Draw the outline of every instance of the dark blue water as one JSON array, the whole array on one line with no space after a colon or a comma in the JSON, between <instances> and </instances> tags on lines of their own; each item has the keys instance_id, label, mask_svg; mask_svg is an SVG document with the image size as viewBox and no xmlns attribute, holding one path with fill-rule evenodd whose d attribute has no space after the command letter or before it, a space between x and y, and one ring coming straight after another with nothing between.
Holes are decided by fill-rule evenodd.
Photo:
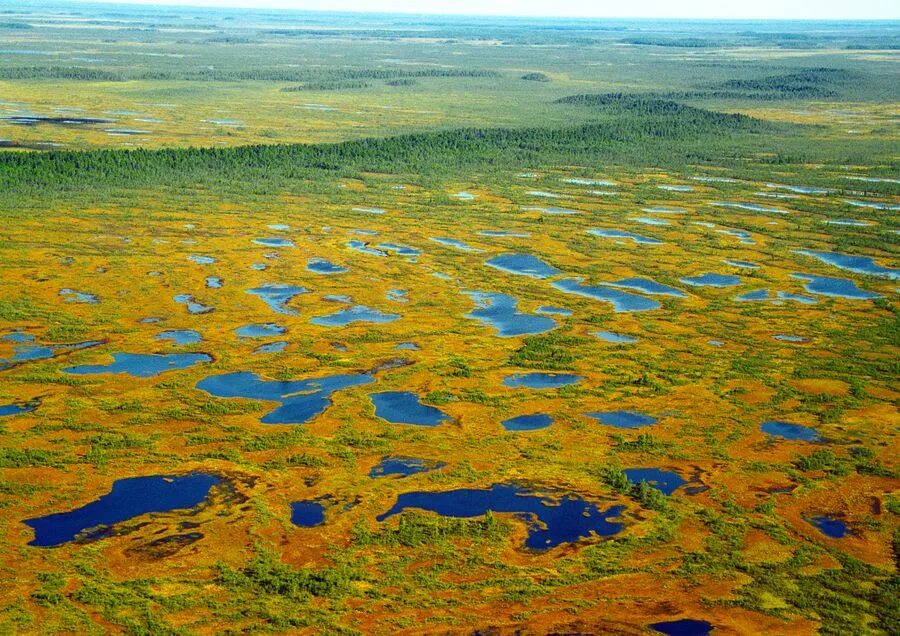
<instances>
[{"instance_id":1,"label":"dark blue water","mask_svg":"<svg viewBox=\"0 0 900 636\"><path fill-rule=\"evenodd\" d=\"M800 425L777 421L766 421L759 427L762 431L771 436L791 440L796 440L812 442L821 441L817 431L813 428Z\"/></svg>"},{"instance_id":2,"label":"dark blue water","mask_svg":"<svg viewBox=\"0 0 900 636\"><path fill-rule=\"evenodd\" d=\"M637 484L644 482L666 495L670 495L680 487L688 483L678 473L655 468L631 468L623 471L630 483Z\"/></svg>"},{"instance_id":3,"label":"dark blue water","mask_svg":"<svg viewBox=\"0 0 900 636\"><path fill-rule=\"evenodd\" d=\"M23 522L35 530L35 538L28 545L43 547L55 547L73 540L80 535L86 539L101 538L107 532L106 528L97 529L99 525L106 527L149 513L194 508L206 499L212 487L222 482L220 477L204 473L193 473L179 476L149 476L121 479L114 482L111 492L93 502L69 512L52 514L44 517L30 519Z\"/></svg>"},{"instance_id":4,"label":"dark blue water","mask_svg":"<svg viewBox=\"0 0 900 636\"><path fill-rule=\"evenodd\" d=\"M654 623L649 626L656 631L671 636L708 636L712 630L712 626L709 622L695 619L682 619L678 620Z\"/></svg>"},{"instance_id":5,"label":"dark blue water","mask_svg":"<svg viewBox=\"0 0 900 636\"><path fill-rule=\"evenodd\" d=\"M294 247L293 241L284 238L276 237L267 237L265 238L259 238L253 239L253 243L269 247Z\"/></svg>"},{"instance_id":6,"label":"dark blue water","mask_svg":"<svg viewBox=\"0 0 900 636\"><path fill-rule=\"evenodd\" d=\"M739 276L717 274L715 273L706 273L698 276L681 278L681 282L693 286L727 287L739 285L742 282Z\"/></svg>"},{"instance_id":7,"label":"dark blue water","mask_svg":"<svg viewBox=\"0 0 900 636\"><path fill-rule=\"evenodd\" d=\"M99 297L93 294L81 292L67 288L59 290L59 295L62 296L64 301L68 302L90 304L95 304L99 303Z\"/></svg>"},{"instance_id":8,"label":"dark blue water","mask_svg":"<svg viewBox=\"0 0 900 636\"><path fill-rule=\"evenodd\" d=\"M680 290L657 282L650 279L640 278L627 278L621 280L609 283L604 283L604 285L615 287L630 289L653 295L667 295L675 297L684 297L687 295Z\"/></svg>"},{"instance_id":9,"label":"dark blue water","mask_svg":"<svg viewBox=\"0 0 900 636\"><path fill-rule=\"evenodd\" d=\"M195 300L193 296L188 294L179 294L174 296L174 302L185 305L191 314L205 314L214 311L213 307L205 305Z\"/></svg>"},{"instance_id":10,"label":"dark blue water","mask_svg":"<svg viewBox=\"0 0 900 636\"><path fill-rule=\"evenodd\" d=\"M462 251L471 252L482 252L485 250L473 247L460 240L446 237L433 237L429 239L432 241L446 246L453 247Z\"/></svg>"},{"instance_id":11,"label":"dark blue water","mask_svg":"<svg viewBox=\"0 0 900 636\"><path fill-rule=\"evenodd\" d=\"M369 478L376 478L388 476L397 476L404 477L416 474L438 470L446 466L446 463L438 461L415 458L387 456L381 460L381 462L372 468L369 473Z\"/></svg>"},{"instance_id":12,"label":"dark blue water","mask_svg":"<svg viewBox=\"0 0 900 636\"><path fill-rule=\"evenodd\" d=\"M593 299L612 303L615 313L628 312L638 312L658 309L662 305L655 300L604 286L598 286L582 285L578 279L567 279L553 282L551 286L564 292L588 297Z\"/></svg>"},{"instance_id":13,"label":"dark blue water","mask_svg":"<svg viewBox=\"0 0 900 636\"><path fill-rule=\"evenodd\" d=\"M14 403L6 405L0 405L0 417L3 417L17 415L33 411L40 405L39 400L26 403Z\"/></svg>"},{"instance_id":14,"label":"dark blue water","mask_svg":"<svg viewBox=\"0 0 900 636\"><path fill-rule=\"evenodd\" d=\"M807 519L807 521L817 528L823 534L831 538L841 539L849 533L849 529L846 523L840 520L825 516L818 516Z\"/></svg>"},{"instance_id":15,"label":"dark blue water","mask_svg":"<svg viewBox=\"0 0 900 636\"><path fill-rule=\"evenodd\" d=\"M322 326L345 326L357 322L378 324L392 322L402 317L400 315L383 312L375 309L360 305L355 305L350 307L325 316L320 316L310 319L310 323Z\"/></svg>"},{"instance_id":16,"label":"dark blue water","mask_svg":"<svg viewBox=\"0 0 900 636\"><path fill-rule=\"evenodd\" d=\"M259 338L283 335L287 330L283 326L271 323L263 324L249 324L238 328L235 332L238 336L250 338Z\"/></svg>"},{"instance_id":17,"label":"dark blue water","mask_svg":"<svg viewBox=\"0 0 900 636\"><path fill-rule=\"evenodd\" d=\"M557 326L556 322L549 317L521 313L516 310L518 301L511 296L488 292L466 292L476 302L476 308L465 317L475 319L496 329L499 337L511 337L546 332Z\"/></svg>"},{"instance_id":18,"label":"dark blue water","mask_svg":"<svg viewBox=\"0 0 900 636\"><path fill-rule=\"evenodd\" d=\"M299 312L285 305L296 296L307 293L311 290L302 287L284 284L265 284L259 287L248 289L246 293L257 296L261 299L276 313L288 315L299 315Z\"/></svg>"},{"instance_id":19,"label":"dark blue water","mask_svg":"<svg viewBox=\"0 0 900 636\"><path fill-rule=\"evenodd\" d=\"M105 343L101 341L88 341L66 344L43 344L37 343L33 335L24 333L12 333L2 336L3 340L17 343L13 350L13 355L10 360L0 359L0 369L8 368L16 363L48 359L67 353L98 346Z\"/></svg>"},{"instance_id":20,"label":"dark blue water","mask_svg":"<svg viewBox=\"0 0 900 636\"><path fill-rule=\"evenodd\" d=\"M324 524L324 514L325 510L323 505L317 501L313 500L299 501L291 503L291 523L300 527L314 527Z\"/></svg>"},{"instance_id":21,"label":"dark blue water","mask_svg":"<svg viewBox=\"0 0 900 636\"><path fill-rule=\"evenodd\" d=\"M627 239L632 241L638 244L657 245L663 244L663 241L657 239L636 234L624 230L601 228L587 229L587 233L597 236L606 238Z\"/></svg>"},{"instance_id":22,"label":"dark blue water","mask_svg":"<svg viewBox=\"0 0 900 636\"><path fill-rule=\"evenodd\" d=\"M228 374L208 377L198 383L195 387L220 398L246 398L280 402L281 406L263 416L260 421L267 424L303 424L322 412L331 404L330 396L336 391L353 386L368 384L374 381L373 377L366 373L336 375L319 378L289 381L270 381L261 379L258 375L248 372L237 372Z\"/></svg>"},{"instance_id":23,"label":"dark blue water","mask_svg":"<svg viewBox=\"0 0 900 636\"><path fill-rule=\"evenodd\" d=\"M872 258L831 252L825 252L805 250L798 250L797 253L812 257L841 269L857 273L886 278L890 280L900 280L900 269L893 269L877 265Z\"/></svg>"},{"instance_id":24,"label":"dark blue water","mask_svg":"<svg viewBox=\"0 0 900 636\"><path fill-rule=\"evenodd\" d=\"M159 340L169 340L178 345L194 344L202 341L202 337L198 332L191 330L166 330L156 335L155 338Z\"/></svg>"},{"instance_id":25,"label":"dark blue water","mask_svg":"<svg viewBox=\"0 0 900 636\"><path fill-rule=\"evenodd\" d=\"M807 292L819 295L857 300L869 300L882 297L876 293L863 290L857 287L855 283L847 279L815 276L808 274L793 274L792 277L807 281L803 286Z\"/></svg>"},{"instance_id":26,"label":"dark blue water","mask_svg":"<svg viewBox=\"0 0 900 636\"><path fill-rule=\"evenodd\" d=\"M533 389L537 389L556 388L575 384L585 377L572 374L556 373L532 372L534 373L516 374L505 377L503 381L503 385L509 387L521 387Z\"/></svg>"},{"instance_id":27,"label":"dark blue water","mask_svg":"<svg viewBox=\"0 0 900 636\"><path fill-rule=\"evenodd\" d=\"M425 426L436 426L445 421L450 421L450 417L435 407L423 404L419 400L419 396L410 392L382 392L369 395L375 407L375 415L392 423Z\"/></svg>"},{"instance_id":28,"label":"dark blue water","mask_svg":"<svg viewBox=\"0 0 900 636\"><path fill-rule=\"evenodd\" d=\"M254 354L277 353L283 352L289 344L287 341L277 341L264 344L257 347L253 352Z\"/></svg>"},{"instance_id":29,"label":"dark blue water","mask_svg":"<svg viewBox=\"0 0 900 636\"><path fill-rule=\"evenodd\" d=\"M218 289L222 288L223 284L223 279L219 277L211 276L206 278L205 283L207 288L214 289Z\"/></svg>"},{"instance_id":30,"label":"dark blue water","mask_svg":"<svg viewBox=\"0 0 900 636\"><path fill-rule=\"evenodd\" d=\"M335 275L348 272L349 268L334 264L327 260L318 258L312 258L307 260L307 270L316 273L326 275Z\"/></svg>"},{"instance_id":31,"label":"dark blue water","mask_svg":"<svg viewBox=\"0 0 900 636\"><path fill-rule=\"evenodd\" d=\"M377 517L378 522L409 509L418 509L435 512L444 516L467 518L485 515L488 511L503 513L514 513L528 522L529 528L525 546L534 550L549 549L564 543L575 542L593 535L608 536L616 534L622 530L623 524L607 521L620 515L625 506L613 506L603 512L593 503L571 495L558 498L539 494L514 485L498 484L488 489L463 489L441 492L411 492L401 494L392 508Z\"/></svg>"},{"instance_id":32,"label":"dark blue water","mask_svg":"<svg viewBox=\"0 0 900 636\"><path fill-rule=\"evenodd\" d=\"M212 361L212 357L203 353L146 354L114 353L113 358L113 363L105 365L83 365L65 368L63 372L71 374L84 375L111 373L122 373L144 378L154 377L164 372L183 369L202 363Z\"/></svg>"},{"instance_id":33,"label":"dark blue water","mask_svg":"<svg viewBox=\"0 0 900 636\"><path fill-rule=\"evenodd\" d=\"M505 254L488 260L485 264L496 269L510 273L541 279L549 278L562 272L554 267L545 263L536 257L528 254Z\"/></svg>"},{"instance_id":34,"label":"dark blue water","mask_svg":"<svg viewBox=\"0 0 900 636\"><path fill-rule=\"evenodd\" d=\"M644 414L628 411L610 411L606 412L591 412L584 415L598 420L603 424L619 428L631 429L645 427L655 424L658 420L655 418Z\"/></svg>"},{"instance_id":35,"label":"dark blue water","mask_svg":"<svg viewBox=\"0 0 900 636\"><path fill-rule=\"evenodd\" d=\"M631 336L604 331L593 332L592 335L607 342L617 344L631 344L637 342L638 338Z\"/></svg>"},{"instance_id":36,"label":"dark blue water","mask_svg":"<svg viewBox=\"0 0 900 636\"><path fill-rule=\"evenodd\" d=\"M551 416L546 414L527 414L508 419L502 422L503 427L509 431L527 431L538 430L546 428L553 424L553 420Z\"/></svg>"}]
</instances>

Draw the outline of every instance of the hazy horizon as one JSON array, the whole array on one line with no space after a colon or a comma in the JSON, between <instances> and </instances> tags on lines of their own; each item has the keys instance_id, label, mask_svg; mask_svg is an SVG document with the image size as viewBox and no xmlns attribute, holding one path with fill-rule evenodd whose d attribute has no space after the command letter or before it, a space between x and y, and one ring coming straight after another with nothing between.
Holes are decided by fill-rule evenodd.
<instances>
[{"instance_id":1,"label":"hazy horizon","mask_svg":"<svg viewBox=\"0 0 900 636\"><path fill-rule=\"evenodd\" d=\"M900 20L900 3L883 0L861 0L852 4L837 0L823 0L818 3L799 1L760 0L752 4L732 2L723 3L712 0L684 0L676 4L662 0L637 0L626 5L606 5L584 0L495 0L488 2L472 0L338 0L323 8L321 3L308 0L64 0L72 5L89 3L197 8L293 10L316 12L353 12L379 14L411 14L512 17L642 19L721 20Z\"/></svg>"}]
</instances>

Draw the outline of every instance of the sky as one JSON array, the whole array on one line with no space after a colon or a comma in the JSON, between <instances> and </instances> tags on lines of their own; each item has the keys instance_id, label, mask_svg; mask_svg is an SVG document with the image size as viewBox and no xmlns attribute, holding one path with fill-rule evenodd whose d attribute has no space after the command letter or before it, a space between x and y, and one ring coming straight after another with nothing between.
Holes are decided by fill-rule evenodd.
<instances>
[{"instance_id":1,"label":"sky","mask_svg":"<svg viewBox=\"0 0 900 636\"><path fill-rule=\"evenodd\" d=\"M524 16L674 18L692 19L713 18L738 19L744 18L795 19L900 19L900 0L629 0L625 1L595 0L100 0L115 3L218 7L239 7L342 11L481 15L519 15Z\"/></svg>"}]
</instances>

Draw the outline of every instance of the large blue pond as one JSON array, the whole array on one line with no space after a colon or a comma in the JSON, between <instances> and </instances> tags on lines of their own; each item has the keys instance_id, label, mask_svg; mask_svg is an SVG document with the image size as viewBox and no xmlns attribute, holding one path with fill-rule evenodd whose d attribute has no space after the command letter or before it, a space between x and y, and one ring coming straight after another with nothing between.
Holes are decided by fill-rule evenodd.
<instances>
[{"instance_id":1,"label":"large blue pond","mask_svg":"<svg viewBox=\"0 0 900 636\"><path fill-rule=\"evenodd\" d=\"M425 426L435 426L452 419L437 408L421 403L417 394L409 392L382 392L369 395L375 407L375 415L392 423Z\"/></svg>"},{"instance_id":2,"label":"large blue pond","mask_svg":"<svg viewBox=\"0 0 900 636\"><path fill-rule=\"evenodd\" d=\"M13 350L13 355L11 359L0 359L0 370L8 368L17 363L48 359L67 353L98 346L105 343L101 341L88 341L66 344L44 344L38 343L33 335L19 332L13 332L0 337L2 340L15 343Z\"/></svg>"},{"instance_id":3,"label":"large blue pond","mask_svg":"<svg viewBox=\"0 0 900 636\"><path fill-rule=\"evenodd\" d=\"M652 629L668 636L708 636L712 630L712 625L707 621L692 619L681 619L677 620L654 623L649 626Z\"/></svg>"},{"instance_id":4,"label":"large blue pond","mask_svg":"<svg viewBox=\"0 0 900 636\"><path fill-rule=\"evenodd\" d=\"M313 500L291 502L291 523L300 527L312 527L324 524L325 508L320 502Z\"/></svg>"},{"instance_id":5,"label":"large blue pond","mask_svg":"<svg viewBox=\"0 0 900 636\"><path fill-rule=\"evenodd\" d=\"M644 482L666 495L671 495L675 490L688 483L677 473L673 471L668 471L656 468L631 468L623 471L630 483L637 484Z\"/></svg>"},{"instance_id":6,"label":"large blue pond","mask_svg":"<svg viewBox=\"0 0 900 636\"><path fill-rule=\"evenodd\" d=\"M533 373L515 374L505 377L502 384L507 387L521 387L535 389L560 388L558 387L573 385L584 379L584 377L572 374L558 373L532 372Z\"/></svg>"},{"instance_id":7,"label":"large blue pond","mask_svg":"<svg viewBox=\"0 0 900 636\"><path fill-rule=\"evenodd\" d=\"M882 297L880 294L859 289L853 281L846 279L827 277L822 277L809 274L798 273L791 276L808 282L804 283L804 289L808 292L818 295L856 300L869 300Z\"/></svg>"},{"instance_id":8,"label":"large blue pond","mask_svg":"<svg viewBox=\"0 0 900 636\"><path fill-rule=\"evenodd\" d=\"M354 305L331 314L310 319L310 323L322 326L345 326L357 322L378 324L392 322L399 319L401 315L382 312L376 309L360 305Z\"/></svg>"},{"instance_id":9,"label":"large blue pond","mask_svg":"<svg viewBox=\"0 0 900 636\"><path fill-rule=\"evenodd\" d=\"M264 380L254 373L246 372L236 372L215 376L210 376L196 384L197 388L217 397L228 398L245 398L280 402L281 406L263 416L260 421L267 424L303 424L324 411L331 403L330 397L336 391L354 386L368 384L374 381L373 377L366 373L336 375L319 378L289 381L274 381Z\"/></svg>"},{"instance_id":10,"label":"large blue pond","mask_svg":"<svg viewBox=\"0 0 900 636\"><path fill-rule=\"evenodd\" d=\"M632 241L637 244L658 245L663 244L663 241L622 230L602 228L587 229L587 233L597 236L606 238L627 239Z\"/></svg>"},{"instance_id":11,"label":"large blue pond","mask_svg":"<svg viewBox=\"0 0 900 636\"><path fill-rule=\"evenodd\" d=\"M828 537L839 539L845 536L849 533L849 529L846 523L842 520L826 516L817 516L805 519L823 534Z\"/></svg>"},{"instance_id":12,"label":"large blue pond","mask_svg":"<svg viewBox=\"0 0 900 636\"><path fill-rule=\"evenodd\" d=\"M567 279L552 282L552 286L564 292L583 296L602 301L608 302L612 304L615 312L638 312L658 309L662 305L655 300L604 286L581 285L578 279Z\"/></svg>"},{"instance_id":13,"label":"large blue pond","mask_svg":"<svg viewBox=\"0 0 900 636\"><path fill-rule=\"evenodd\" d=\"M544 414L527 414L514 417L503 421L502 425L506 430L515 432L539 430L547 428L553 424L553 419L550 415Z\"/></svg>"},{"instance_id":14,"label":"large blue pond","mask_svg":"<svg viewBox=\"0 0 900 636\"><path fill-rule=\"evenodd\" d=\"M288 315L299 315L299 312L286 306L289 301L296 296L309 292L310 290L302 287L284 284L265 284L259 287L248 289L246 293L257 296L265 302L271 309L277 313Z\"/></svg>"},{"instance_id":15,"label":"large blue pond","mask_svg":"<svg viewBox=\"0 0 900 636\"><path fill-rule=\"evenodd\" d=\"M368 477L375 478L391 476L404 477L416 474L438 470L446 466L446 463L439 461L405 457L386 456L375 466L370 471Z\"/></svg>"},{"instance_id":16,"label":"large blue pond","mask_svg":"<svg viewBox=\"0 0 900 636\"><path fill-rule=\"evenodd\" d=\"M900 280L900 269L893 269L877 265L873 259L869 257L848 255L839 253L804 250L798 250L797 253L815 258L840 269L862 274L885 278L892 280Z\"/></svg>"},{"instance_id":17,"label":"large blue pond","mask_svg":"<svg viewBox=\"0 0 900 636\"><path fill-rule=\"evenodd\" d=\"M316 258L312 258L307 260L307 270L316 273L326 275L334 275L344 273L349 271L348 268L332 263L326 259Z\"/></svg>"},{"instance_id":18,"label":"large blue pond","mask_svg":"<svg viewBox=\"0 0 900 636\"><path fill-rule=\"evenodd\" d=\"M114 353L112 364L100 365L84 365L69 367L62 370L66 373L80 375L85 375L111 373L122 373L144 378L156 376L164 372L183 369L202 363L212 361L212 357L204 353L147 354Z\"/></svg>"},{"instance_id":19,"label":"large blue pond","mask_svg":"<svg viewBox=\"0 0 900 636\"><path fill-rule=\"evenodd\" d=\"M676 288L668 286L646 278L627 278L612 282L603 284L611 287L626 288L652 295L667 295L675 297L685 297L686 294Z\"/></svg>"},{"instance_id":20,"label":"large blue pond","mask_svg":"<svg viewBox=\"0 0 900 636\"><path fill-rule=\"evenodd\" d=\"M192 473L178 476L147 476L121 479L114 482L111 492L86 505L68 512L25 520L24 523L35 530L35 538L28 544L41 547L56 547L80 537L87 540L100 538L109 532L108 527L135 517L149 513L193 508L206 500L212 487L222 482L220 477L204 473Z\"/></svg>"},{"instance_id":21,"label":"large blue pond","mask_svg":"<svg viewBox=\"0 0 900 636\"><path fill-rule=\"evenodd\" d=\"M561 271L545 263L536 257L528 254L505 254L486 261L485 265L510 273L542 279L551 277L561 273Z\"/></svg>"},{"instance_id":22,"label":"large blue pond","mask_svg":"<svg viewBox=\"0 0 900 636\"><path fill-rule=\"evenodd\" d=\"M607 411L605 412L593 412L585 413L586 416L593 418L599 421L603 424L619 428L631 429L644 427L652 425L658 422L656 418L640 413L628 411Z\"/></svg>"},{"instance_id":23,"label":"large blue pond","mask_svg":"<svg viewBox=\"0 0 900 636\"><path fill-rule=\"evenodd\" d=\"M4 405L0 405L0 417L4 417L22 414L33 411L39 406L39 401L31 401L33 402L21 403L15 403Z\"/></svg>"},{"instance_id":24,"label":"large blue pond","mask_svg":"<svg viewBox=\"0 0 900 636\"><path fill-rule=\"evenodd\" d=\"M611 536L621 531L624 525L607 520L620 516L625 506L613 506L604 511L599 509L596 504L571 495L558 498L536 493L514 485L497 484L488 489L462 489L440 492L411 492L401 494L392 508L376 518L381 521L409 509L432 511L444 516L467 518L485 515L488 511L503 513L514 513L528 522L529 527L525 547L535 550L549 549L564 543L576 542L596 534L600 536Z\"/></svg>"},{"instance_id":25,"label":"large blue pond","mask_svg":"<svg viewBox=\"0 0 900 636\"><path fill-rule=\"evenodd\" d=\"M484 292L466 292L476 302L476 308L465 317L475 319L496 329L499 337L509 337L546 332L556 327L556 322L550 317L521 313L516 310L518 301L511 296L496 293Z\"/></svg>"},{"instance_id":26,"label":"large blue pond","mask_svg":"<svg viewBox=\"0 0 900 636\"><path fill-rule=\"evenodd\" d=\"M795 424L777 421L766 421L759 427L763 432L771 436L791 440L814 442L821 441L818 432L813 428Z\"/></svg>"}]
</instances>

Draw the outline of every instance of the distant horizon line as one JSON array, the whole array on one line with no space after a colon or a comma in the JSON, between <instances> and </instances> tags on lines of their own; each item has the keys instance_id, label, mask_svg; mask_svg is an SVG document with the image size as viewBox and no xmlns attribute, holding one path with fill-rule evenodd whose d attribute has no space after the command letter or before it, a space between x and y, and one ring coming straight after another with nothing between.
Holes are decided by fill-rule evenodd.
<instances>
[{"instance_id":1,"label":"distant horizon line","mask_svg":"<svg viewBox=\"0 0 900 636\"><path fill-rule=\"evenodd\" d=\"M185 4L177 0L55 0L60 4L138 6L156 9L217 10L298 13L364 15L407 16L425 16L459 18L507 18L545 20L563 19L580 20L607 20L640 21L669 20L683 22L794 22L805 23L862 22L900 23L900 17L828 17L824 18L808 17L727 17L721 16L687 17L667 15L639 16L566 14L562 15L538 14L476 13L451 13L440 11L402 11L379 9L330 9L276 6L227 5L200 5L189 2ZM22 4L43 4L38 0L26 1ZM252 0L237 0L241 2L249 2Z\"/></svg>"}]
</instances>

